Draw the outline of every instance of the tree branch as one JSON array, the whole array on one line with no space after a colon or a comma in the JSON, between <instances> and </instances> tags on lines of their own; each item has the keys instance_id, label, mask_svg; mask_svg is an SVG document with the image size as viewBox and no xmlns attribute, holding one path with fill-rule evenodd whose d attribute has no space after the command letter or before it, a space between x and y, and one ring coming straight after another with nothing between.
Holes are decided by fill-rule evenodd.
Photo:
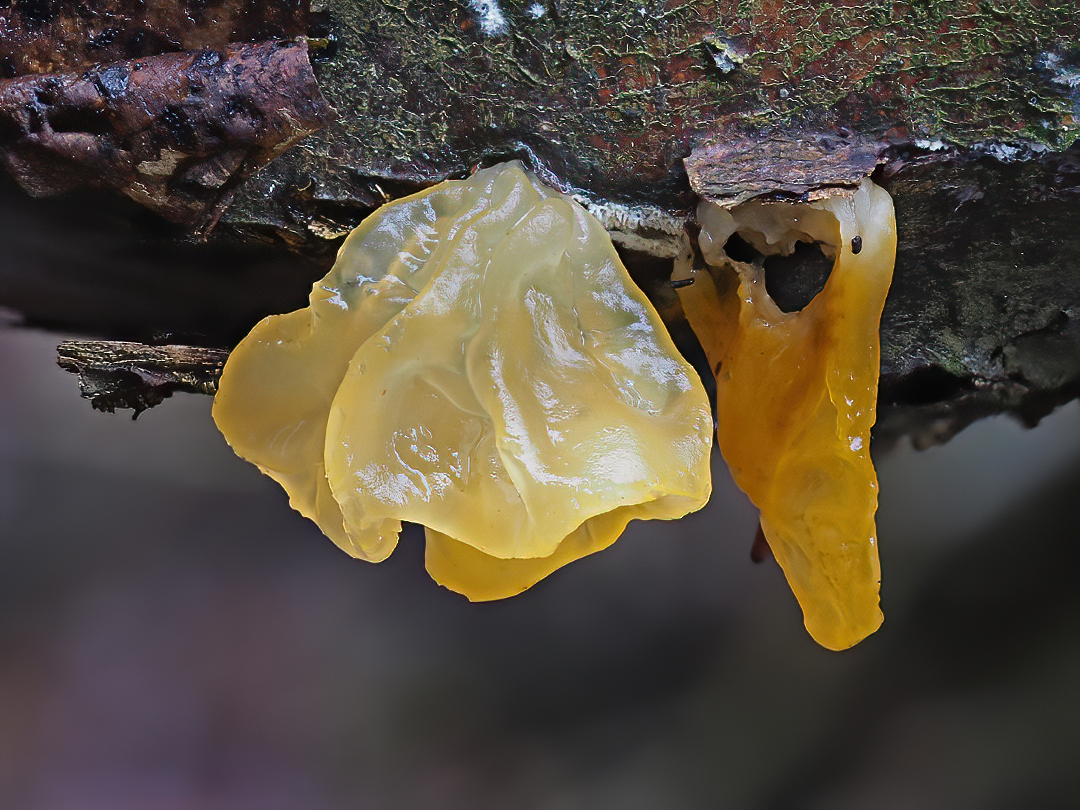
<instances>
[{"instance_id":1,"label":"tree branch","mask_svg":"<svg viewBox=\"0 0 1080 810\"><path fill-rule=\"evenodd\" d=\"M132 342L67 340L58 345L58 363L61 368L78 375L81 395L90 401L95 409L111 413L118 409L134 409L134 419L143 411L158 404L176 391L212 395L216 392L217 381L228 356L228 351L180 345L150 346Z\"/></svg>"}]
</instances>

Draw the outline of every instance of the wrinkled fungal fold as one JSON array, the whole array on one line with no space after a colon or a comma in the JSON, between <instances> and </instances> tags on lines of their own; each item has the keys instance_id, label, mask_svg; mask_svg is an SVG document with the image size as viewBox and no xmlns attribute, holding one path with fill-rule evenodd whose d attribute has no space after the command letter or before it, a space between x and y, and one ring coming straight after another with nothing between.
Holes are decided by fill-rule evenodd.
<instances>
[{"instance_id":1,"label":"wrinkled fungal fold","mask_svg":"<svg viewBox=\"0 0 1080 810\"><path fill-rule=\"evenodd\" d=\"M403 520L426 526L426 568L438 582L475 600L501 599L524 590L563 565L611 545L631 519L675 519L704 505L710 493L709 456L712 422L706 395L692 368L679 356L654 309L631 281L600 224L579 206L511 163L480 171L466 181L450 181L384 206L348 236L330 273L313 287L309 308L262 320L229 357L215 398L214 419L234 450L284 486L291 504L351 556L379 562L393 552Z\"/></svg>"}]
</instances>

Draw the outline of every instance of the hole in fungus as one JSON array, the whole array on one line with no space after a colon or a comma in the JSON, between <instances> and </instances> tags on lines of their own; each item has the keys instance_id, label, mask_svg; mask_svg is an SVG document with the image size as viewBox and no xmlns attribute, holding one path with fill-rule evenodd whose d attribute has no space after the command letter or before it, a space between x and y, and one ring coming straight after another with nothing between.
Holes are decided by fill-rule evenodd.
<instances>
[{"instance_id":1,"label":"hole in fungus","mask_svg":"<svg viewBox=\"0 0 1080 810\"><path fill-rule=\"evenodd\" d=\"M751 264L764 259L764 255L755 248L741 236L737 233L733 233L724 245L724 252L728 257L734 261Z\"/></svg>"},{"instance_id":2,"label":"hole in fungus","mask_svg":"<svg viewBox=\"0 0 1080 810\"><path fill-rule=\"evenodd\" d=\"M832 269L833 261L823 254L819 245L798 240L791 255L772 255L765 258L763 267L766 291L780 309L787 313L801 311L824 288Z\"/></svg>"},{"instance_id":3,"label":"hole in fungus","mask_svg":"<svg viewBox=\"0 0 1080 810\"><path fill-rule=\"evenodd\" d=\"M693 368L679 356L656 311L632 282L601 225L582 208L512 163L486 169L463 181L449 181L382 207L347 238L330 273L314 286L309 308L263 320L229 356L214 403L214 419L234 449L284 486L294 507L351 555L376 562L392 553L403 520L426 526L428 571L439 583L479 601L518 594L561 566L611 545L631 519L674 519L703 506L710 492L711 413Z\"/></svg>"}]
</instances>

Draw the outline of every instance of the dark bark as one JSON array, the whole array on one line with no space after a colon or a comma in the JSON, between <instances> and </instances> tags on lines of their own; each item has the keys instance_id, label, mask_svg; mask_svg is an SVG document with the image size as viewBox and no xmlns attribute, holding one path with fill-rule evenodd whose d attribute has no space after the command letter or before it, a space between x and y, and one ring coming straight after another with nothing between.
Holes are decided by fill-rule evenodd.
<instances>
[{"instance_id":1,"label":"dark bark","mask_svg":"<svg viewBox=\"0 0 1080 810\"><path fill-rule=\"evenodd\" d=\"M394 195L398 184L428 183L468 172L476 163L518 155L530 161L550 183L602 200L685 212L693 203L681 161L696 145L749 131L766 138L794 131L853 132L871 140L949 142L960 145L1027 140L1060 151L1080 136L1080 85L1078 81L1080 19L1071 0L1023 0L899 3L858 0L827 6L795 0L765 3L730 0L647 0L625 3L568 0L483 4L501 10L501 25L464 2L419 0L385 3L327 0L333 45L315 66L321 87L341 119L244 187L224 216L238 227L263 226L300 238L316 238L350 208L362 210L378 199L378 188ZM280 191L283 179L305 190L302 196Z\"/></svg>"},{"instance_id":2,"label":"dark bark","mask_svg":"<svg viewBox=\"0 0 1080 810\"><path fill-rule=\"evenodd\" d=\"M225 351L178 345L149 346L135 343L95 341L63 341L58 348L58 364L64 369L78 375L81 395L90 401L95 409L111 413L118 409L132 409L134 419L143 411L158 404L175 392L213 394L216 390L216 383L228 355Z\"/></svg>"},{"instance_id":3,"label":"dark bark","mask_svg":"<svg viewBox=\"0 0 1080 810\"><path fill-rule=\"evenodd\" d=\"M147 3L143 0L50 0L43 2L16 0L9 2L0 19L0 78L37 74L77 71L92 65L182 51L209 49L220 50L231 42L293 38L306 33L307 1L299 0L265 3L244 0L199 0L195 2Z\"/></svg>"},{"instance_id":4,"label":"dark bark","mask_svg":"<svg viewBox=\"0 0 1080 810\"><path fill-rule=\"evenodd\" d=\"M218 183L192 191L173 174L142 199L176 222L221 222L210 245L183 247L184 260L164 258L184 233L125 212L144 244L121 267L147 266L147 273L119 272L106 261L51 262L52 245L29 247L22 233L11 237L24 263L0 265L0 301L38 323L122 339L146 340L157 332L178 332L201 344L228 348L263 315L304 305L307 286L325 270L342 235L385 201L486 163L518 156L549 183L576 195L604 221L636 279L654 300L683 347L693 348L666 274L697 196L737 199L756 194L800 196L821 185L850 184L871 171L896 202L900 242L895 281L884 316L880 439L908 432L921 442L942 439L980 415L1006 410L1032 421L1076 392L1080 375L1078 267L1080 263L1080 153L1068 147L1080 134L1080 18L1070 0L897 4L863 0L822 8L794 0L767 4L703 1L608 4L570 0L484 4L424 2L383 3L329 0L313 11L304 4L214 3L180 4L154 27L169 34L154 46L137 34L146 21L118 12L104 57L99 23L64 1L55 20L7 17L22 33L8 38L9 99L53 81L104 98L100 60L157 59L188 65L193 49L308 31L320 89L339 117L246 181L243 175L294 135L327 120L316 104L305 124ZM82 179L132 191L130 168L113 171L111 131L80 133L97 156ZM263 70L250 83L230 89L232 103L273 118ZM38 191L58 190L76 176L62 151L40 162ZM293 78L272 84L294 108L317 97L300 68ZM206 135L195 151L211 168L236 162L229 147ZM9 163L27 137L29 118L21 112L7 151ZM282 270L262 285L249 280L263 261ZM127 226L95 228L88 238L108 241ZM207 128L223 111L212 104L195 115ZM288 253L271 254L268 242L295 252L296 271L287 272ZM224 244L263 245L257 258ZM90 9L121 9L122 0L102 0ZM63 81L31 74L69 70ZM97 210L73 215L103 223ZM65 102L86 110L85 94ZM126 87L114 104L132 102ZM80 311L79 294L96 302Z\"/></svg>"},{"instance_id":5,"label":"dark bark","mask_svg":"<svg viewBox=\"0 0 1080 810\"><path fill-rule=\"evenodd\" d=\"M802 198L815 189L837 186L854 186L864 177L870 176L885 160L888 144L846 134L792 131L767 137L733 133L720 142L706 143L694 150L684 161L690 186L698 196L728 205L735 205L760 196Z\"/></svg>"},{"instance_id":6,"label":"dark bark","mask_svg":"<svg viewBox=\"0 0 1080 810\"><path fill-rule=\"evenodd\" d=\"M167 54L94 66L80 73L35 74L0 82L0 158L12 176L30 193L37 196L53 195L85 187L104 187L119 190L168 219L202 230L212 225L227 196L242 181L300 139L325 125L331 115L310 71L305 44L282 41Z\"/></svg>"}]
</instances>

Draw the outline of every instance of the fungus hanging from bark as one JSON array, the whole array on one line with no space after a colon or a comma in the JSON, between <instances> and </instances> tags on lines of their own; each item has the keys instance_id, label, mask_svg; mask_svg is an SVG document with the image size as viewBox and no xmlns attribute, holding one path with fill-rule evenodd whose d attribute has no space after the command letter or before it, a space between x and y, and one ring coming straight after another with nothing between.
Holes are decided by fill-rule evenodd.
<instances>
[{"instance_id":1,"label":"fungus hanging from bark","mask_svg":"<svg viewBox=\"0 0 1080 810\"><path fill-rule=\"evenodd\" d=\"M630 280L601 225L582 208L510 163L487 169L464 181L450 181L385 206L349 235L330 274L314 286L309 308L263 320L229 356L214 403L214 419L234 449L284 486L292 504L349 554L372 562L384 559L394 549L403 519L426 526L428 570L437 581L476 600L503 598L524 590L560 566L612 544L631 519L674 519L703 506L710 493L711 418L705 392L691 367L679 356L654 309Z\"/></svg>"},{"instance_id":2,"label":"fungus hanging from bark","mask_svg":"<svg viewBox=\"0 0 1080 810\"><path fill-rule=\"evenodd\" d=\"M874 515L877 504L877 479L869 453L870 428L874 422L879 364L879 321L891 278L897 242L891 198L866 178L855 191L837 190L817 195L816 201L800 204L752 201L727 209L706 200L699 205L700 247L707 266L697 269L688 254L673 275L695 282L677 287L688 319L701 340L717 380L718 441L735 480L761 511L761 527L802 608L807 629L818 642L832 650L850 647L877 629L882 620L878 596L880 576ZM797 241L816 242L835 263L824 288L799 312L785 313L772 301L765 288L763 255L792 253ZM762 255L747 262L724 251L735 233Z\"/></svg>"}]
</instances>

